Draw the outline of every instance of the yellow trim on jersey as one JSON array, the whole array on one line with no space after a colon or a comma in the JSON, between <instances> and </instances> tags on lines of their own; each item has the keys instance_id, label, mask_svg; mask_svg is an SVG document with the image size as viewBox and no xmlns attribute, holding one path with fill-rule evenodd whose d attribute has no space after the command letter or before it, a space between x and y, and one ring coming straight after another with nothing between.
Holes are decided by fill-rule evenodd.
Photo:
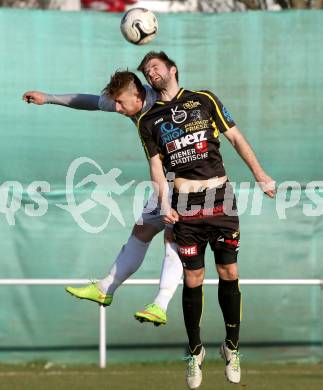
<instances>
[{"instance_id":1,"label":"yellow trim on jersey","mask_svg":"<svg viewBox=\"0 0 323 390\"><path fill-rule=\"evenodd\" d=\"M212 96L205 92L199 91L193 91L193 92L207 96L214 104L216 109L216 111L220 118L226 129L227 130L231 129L230 128L225 121L218 106L218 105Z\"/></svg>"},{"instance_id":2,"label":"yellow trim on jersey","mask_svg":"<svg viewBox=\"0 0 323 390\"><path fill-rule=\"evenodd\" d=\"M181 98L179 97L183 94L184 90L183 88L182 88L176 97L176 99Z\"/></svg>"},{"instance_id":3,"label":"yellow trim on jersey","mask_svg":"<svg viewBox=\"0 0 323 390\"><path fill-rule=\"evenodd\" d=\"M214 129L213 136L214 138L218 138L219 136L219 131L217 126L216 125L215 121L210 118L211 122L212 121L211 125Z\"/></svg>"},{"instance_id":4,"label":"yellow trim on jersey","mask_svg":"<svg viewBox=\"0 0 323 390\"><path fill-rule=\"evenodd\" d=\"M148 160L150 160L150 157L149 152L143 139L140 132L139 127L140 121L142 118L150 109L146 111L141 114L137 121L137 129L139 137L144 148L145 153Z\"/></svg>"},{"instance_id":5,"label":"yellow trim on jersey","mask_svg":"<svg viewBox=\"0 0 323 390\"><path fill-rule=\"evenodd\" d=\"M165 102L160 101L156 101L155 103L161 105L165 105Z\"/></svg>"}]
</instances>

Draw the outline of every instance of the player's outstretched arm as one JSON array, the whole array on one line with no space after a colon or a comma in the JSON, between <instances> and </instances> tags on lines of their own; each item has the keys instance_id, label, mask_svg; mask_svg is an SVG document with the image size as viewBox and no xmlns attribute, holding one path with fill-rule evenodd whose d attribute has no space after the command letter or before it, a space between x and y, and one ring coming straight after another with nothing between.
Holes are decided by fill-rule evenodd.
<instances>
[{"instance_id":1,"label":"player's outstretched arm","mask_svg":"<svg viewBox=\"0 0 323 390\"><path fill-rule=\"evenodd\" d=\"M23 94L22 98L25 102L29 104L31 103L39 105L42 105L46 103L46 94L42 92L38 91L28 91Z\"/></svg>"},{"instance_id":2,"label":"player's outstretched arm","mask_svg":"<svg viewBox=\"0 0 323 390\"><path fill-rule=\"evenodd\" d=\"M29 104L32 103L38 105L49 104L53 104L60 105L76 109L85 110L99 110L99 103L100 97L99 95L83 94L65 94L63 95L49 94L39 91L28 91L23 94L22 99Z\"/></svg>"},{"instance_id":3,"label":"player's outstretched arm","mask_svg":"<svg viewBox=\"0 0 323 390\"><path fill-rule=\"evenodd\" d=\"M259 163L255 153L246 139L236 126L232 127L223 133L236 150L240 156L245 162L252 172L256 180L259 184L264 192L270 197L273 198L276 192L275 187L275 180L268 176Z\"/></svg>"}]
</instances>

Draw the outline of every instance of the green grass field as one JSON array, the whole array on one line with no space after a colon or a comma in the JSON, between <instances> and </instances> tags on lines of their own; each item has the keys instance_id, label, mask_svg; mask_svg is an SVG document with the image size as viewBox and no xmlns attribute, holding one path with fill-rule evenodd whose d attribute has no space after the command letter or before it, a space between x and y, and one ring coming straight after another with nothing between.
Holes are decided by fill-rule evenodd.
<instances>
[{"instance_id":1,"label":"green grass field","mask_svg":"<svg viewBox=\"0 0 323 390\"><path fill-rule=\"evenodd\" d=\"M44 366L34 364L21 366L0 365L0 390L7 390L91 390L98 389L129 390L159 390L186 389L184 377L185 363L175 363L112 365L103 370L93 366L55 366L45 369ZM281 364L263 365L247 364L243 365L242 380L239 385L228 384L223 374L223 364L217 363L206 363L204 367L204 377L201 390L220 390L236 388L264 390L270 389L289 390L318 390L323 388L323 364Z\"/></svg>"}]
</instances>

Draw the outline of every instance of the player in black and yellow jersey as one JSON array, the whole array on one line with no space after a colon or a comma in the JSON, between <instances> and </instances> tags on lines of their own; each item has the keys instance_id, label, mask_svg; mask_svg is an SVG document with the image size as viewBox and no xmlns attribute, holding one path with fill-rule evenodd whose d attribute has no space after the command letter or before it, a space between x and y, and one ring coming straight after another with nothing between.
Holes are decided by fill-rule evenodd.
<instances>
[{"instance_id":1,"label":"player in black and yellow jersey","mask_svg":"<svg viewBox=\"0 0 323 390\"><path fill-rule=\"evenodd\" d=\"M190 91L178 87L178 71L175 63L164 53L149 52L144 58L138 68L142 71L148 81L159 94L160 98L149 110L142 114L138 121L138 127L144 148L150 164L151 177L156 187L166 223L175 224L174 231L179 253L184 269L183 310L186 329L189 341L187 375L187 383L190 390L200 386L202 379L201 364L204 358L205 352L200 336L200 321L202 313L204 269L204 254L208 242L214 253L219 280L218 299L223 313L226 329L226 338L221 347L221 354L226 363L226 375L229 381L237 384L240 380L239 343L239 331L241 312L241 295L238 282L237 255L239 247L239 224L233 191L228 181L221 156L219 135L223 133L252 171L257 182L261 183L263 189L269 196L274 197L274 181L262 169L251 147L236 126L230 114L215 95L208 91ZM169 188L166 177L173 177L172 204L169 200Z\"/></svg>"}]
</instances>

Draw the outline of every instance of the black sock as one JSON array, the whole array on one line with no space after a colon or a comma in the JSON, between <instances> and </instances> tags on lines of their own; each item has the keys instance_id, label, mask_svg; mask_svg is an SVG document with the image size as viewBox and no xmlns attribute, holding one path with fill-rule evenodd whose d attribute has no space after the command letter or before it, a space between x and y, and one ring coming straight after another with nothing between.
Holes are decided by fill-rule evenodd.
<instances>
[{"instance_id":1,"label":"black sock","mask_svg":"<svg viewBox=\"0 0 323 390\"><path fill-rule=\"evenodd\" d=\"M200 337L200 322L202 314L203 304L203 289L202 285L192 288L187 287L184 282L183 290L182 301L183 312L185 325L189 341L189 351L192 355L196 355L200 353L202 345Z\"/></svg>"},{"instance_id":2,"label":"black sock","mask_svg":"<svg viewBox=\"0 0 323 390\"><path fill-rule=\"evenodd\" d=\"M218 297L219 303L222 310L223 315L226 329L226 336L225 341L228 348L232 350L234 349L238 349L239 343L239 335L241 315L241 293L239 289L239 280L237 279L233 281L227 281L220 278L219 280Z\"/></svg>"}]
</instances>

